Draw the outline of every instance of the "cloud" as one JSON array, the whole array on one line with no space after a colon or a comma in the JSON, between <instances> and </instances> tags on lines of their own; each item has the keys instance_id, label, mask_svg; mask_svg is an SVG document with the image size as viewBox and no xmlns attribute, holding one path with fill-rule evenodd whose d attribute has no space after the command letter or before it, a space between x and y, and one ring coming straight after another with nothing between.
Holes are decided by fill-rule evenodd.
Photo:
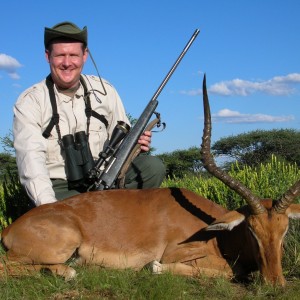
<instances>
[{"instance_id":1,"label":"cloud","mask_svg":"<svg viewBox=\"0 0 300 300\"><path fill-rule=\"evenodd\" d=\"M21 88L22 86L22 85L15 83L11 85L16 88Z\"/></svg>"},{"instance_id":2,"label":"cloud","mask_svg":"<svg viewBox=\"0 0 300 300\"><path fill-rule=\"evenodd\" d=\"M295 84L300 84L300 73L293 73L285 76L277 76L265 81L251 81L239 79L234 79L230 81L223 81L210 86L209 91L211 93L228 96L232 95L243 96L247 96L258 92L270 95L279 96L286 96L296 93Z\"/></svg>"},{"instance_id":3,"label":"cloud","mask_svg":"<svg viewBox=\"0 0 300 300\"><path fill-rule=\"evenodd\" d=\"M184 91L185 90L180 91L180 94L191 96L203 95L202 94L202 89L198 89L194 90Z\"/></svg>"},{"instance_id":4,"label":"cloud","mask_svg":"<svg viewBox=\"0 0 300 300\"><path fill-rule=\"evenodd\" d=\"M255 81L251 81L240 79L235 79L228 81L223 81L216 83L212 85L208 88L208 92L212 94L216 94L224 96L247 96L253 94L257 92L270 95L277 96L285 96L290 95L296 93L297 89L296 90L295 85L300 84L300 73L292 73L285 76L276 76L268 80L262 81L261 80ZM202 95L202 89L195 89L197 90L180 91L181 94L192 96Z\"/></svg>"},{"instance_id":5,"label":"cloud","mask_svg":"<svg viewBox=\"0 0 300 300\"><path fill-rule=\"evenodd\" d=\"M295 119L293 115L287 116L274 116L262 114L243 114L237 111L233 111L228 109L222 109L216 114L212 114L212 118L214 122L235 123L269 123L288 122Z\"/></svg>"},{"instance_id":6,"label":"cloud","mask_svg":"<svg viewBox=\"0 0 300 300\"><path fill-rule=\"evenodd\" d=\"M17 69L23 66L14 58L8 55L1 53L0 54L0 70L2 70L8 73L9 76L13 79L19 79L20 77L17 72Z\"/></svg>"}]
</instances>

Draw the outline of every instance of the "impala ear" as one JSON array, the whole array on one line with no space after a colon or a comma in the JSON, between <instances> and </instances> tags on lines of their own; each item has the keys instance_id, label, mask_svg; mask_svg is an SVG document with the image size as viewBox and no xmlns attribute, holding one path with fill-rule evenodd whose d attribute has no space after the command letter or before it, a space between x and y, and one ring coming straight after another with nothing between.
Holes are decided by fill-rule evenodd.
<instances>
[{"instance_id":1,"label":"impala ear","mask_svg":"<svg viewBox=\"0 0 300 300\"><path fill-rule=\"evenodd\" d=\"M300 204L292 204L286 209L286 213L289 218L295 219L299 219L300 217Z\"/></svg>"},{"instance_id":2,"label":"impala ear","mask_svg":"<svg viewBox=\"0 0 300 300\"><path fill-rule=\"evenodd\" d=\"M212 224L208 225L205 229L206 231L213 230L231 230L245 220L245 216L236 211L230 211L224 215L219 219L215 220Z\"/></svg>"}]
</instances>

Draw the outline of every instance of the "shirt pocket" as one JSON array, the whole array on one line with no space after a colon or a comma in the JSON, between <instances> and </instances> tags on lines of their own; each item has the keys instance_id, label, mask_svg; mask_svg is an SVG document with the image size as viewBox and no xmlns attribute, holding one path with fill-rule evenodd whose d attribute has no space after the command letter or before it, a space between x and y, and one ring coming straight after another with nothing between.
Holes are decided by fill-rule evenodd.
<instances>
[{"instance_id":1,"label":"shirt pocket","mask_svg":"<svg viewBox=\"0 0 300 300\"><path fill-rule=\"evenodd\" d=\"M47 140L47 157L46 155L47 163L50 164L58 164L59 162L63 162L62 150L60 145L59 144L58 136L55 128L53 128L51 132L51 134Z\"/></svg>"},{"instance_id":2,"label":"shirt pocket","mask_svg":"<svg viewBox=\"0 0 300 300\"><path fill-rule=\"evenodd\" d=\"M100 121L98 119L92 118L91 121L89 131L89 143L92 154L95 160L99 158L99 154L103 149L104 144L108 138L108 133L104 124Z\"/></svg>"}]
</instances>

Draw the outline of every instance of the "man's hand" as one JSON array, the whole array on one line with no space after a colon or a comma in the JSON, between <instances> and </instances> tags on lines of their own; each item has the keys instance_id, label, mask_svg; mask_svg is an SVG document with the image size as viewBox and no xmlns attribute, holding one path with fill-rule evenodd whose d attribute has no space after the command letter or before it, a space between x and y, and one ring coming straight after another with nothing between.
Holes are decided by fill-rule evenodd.
<instances>
[{"instance_id":1,"label":"man's hand","mask_svg":"<svg viewBox=\"0 0 300 300\"><path fill-rule=\"evenodd\" d=\"M141 150L145 152L146 152L150 150L151 138L152 134L151 131L145 131L140 137L138 140L138 144L142 145L141 146Z\"/></svg>"}]
</instances>

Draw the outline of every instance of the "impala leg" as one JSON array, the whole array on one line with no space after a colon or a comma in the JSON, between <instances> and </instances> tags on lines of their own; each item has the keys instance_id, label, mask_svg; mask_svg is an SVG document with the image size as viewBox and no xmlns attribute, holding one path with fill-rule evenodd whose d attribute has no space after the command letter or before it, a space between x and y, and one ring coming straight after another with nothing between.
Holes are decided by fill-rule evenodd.
<instances>
[{"instance_id":1,"label":"impala leg","mask_svg":"<svg viewBox=\"0 0 300 300\"><path fill-rule=\"evenodd\" d=\"M224 276L228 278L232 278L233 274L232 270L228 263L223 259L216 256L211 255L207 255L207 256L184 263L185 262L167 263L159 263L158 261L154 261L146 266L155 274L160 274L166 272L170 272L173 274L188 276L195 276L201 274L210 277L215 277Z\"/></svg>"},{"instance_id":2,"label":"impala leg","mask_svg":"<svg viewBox=\"0 0 300 300\"><path fill-rule=\"evenodd\" d=\"M15 277L24 276L30 276L38 273L41 271L45 270L49 270L54 275L62 276L66 281L73 279L76 275L76 271L72 268L63 264L49 265L37 265L29 264L31 265L24 264L17 262L6 261L2 260L0 264L0 275L1 277L6 276L11 276Z\"/></svg>"},{"instance_id":3,"label":"impala leg","mask_svg":"<svg viewBox=\"0 0 300 300\"><path fill-rule=\"evenodd\" d=\"M223 276L228 278L232 278L233 276L233 272L231 267L226 260L218 256L212 255L207 255L207 256L197 259L193 260L191 263L193 267L198 273L199 274L203 274L210 277Z\"/></svg>"},{"instance_id":4,"label":"impala leg","mask_svg":"<svg viewBox=\"0 0 300 300\"><path fill-rule=\"evenodd\" d=\"M195 275L195 269L191 266L181 263L174 263L164 264L157 261L153 261L151 262L144 267L148 269L154 274L160 274L164 273L169 272L173 274L183 275L190 276Z\"/></svg>"},{"instance_id":5,"label":"impala leg","mask_svg":"<svg viewBox=\"0 0 300 300\"><path fill-rule=\"evenodd\" d=\"M34 264L29 261L28 258L23 258L18 257L18 260L12 260L8 255L0 257L0 276L26 276L36 274L41 271L45 270L49 270L54 275L58 275L63 277L66 281L72 279L76 276L76 271L72 268L66 265L62 264Z\"/></svg>"},{"instance_id":6,"label":"impala leg","mask_svg":"<svg viewBox=\"0 0 300 300\"><path fill-rule=\"evenodd\" d=\"M76 270L71 267L67 266L63 264L58 264L54 265L42 265L34 266L40 269L38 270L49 270L55 275L61 276L67 281L68 281L75 278L76 276Z\"/></svg>"}]
</instances>

